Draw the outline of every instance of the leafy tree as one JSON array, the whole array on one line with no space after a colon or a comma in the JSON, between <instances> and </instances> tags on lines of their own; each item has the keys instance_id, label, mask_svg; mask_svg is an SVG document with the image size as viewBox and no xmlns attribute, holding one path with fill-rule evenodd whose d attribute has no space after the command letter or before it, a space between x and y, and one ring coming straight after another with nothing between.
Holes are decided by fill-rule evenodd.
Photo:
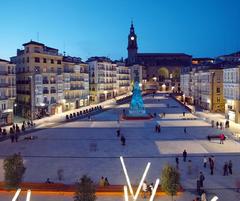
<instances>
[{"instance_id":1,"label":"leafy tree","mask_svg":"<svg viewBox=\"0 0 240 201\"><path fill-rule=\"evenodd\" d=\"M173 167L171 165L167 164L163 169L161 177L161 186L162 190L166 192L167 194L172 196L172 200L173 200L173 196L176 195L177 191L179 190L180 184L180 175L178 171Z\"/></svg>"},{"instance_id":2,"label":"leafy tree","mask_svg":"<svg viewBox=\"0 0 240 201\"><path fill-rule=\"evenodd\" d=\"M19 187L19 185L22 181L26 168L24 167L23 160L22 156L19 154L15 154L11 156L9 156L4 159L3 168L4 168L5 184L7 188L14 188Z\"/></svg>"},{"instance_id":3,"label":"leafy tree","mask_svg":"<svg viewBox=\"0 0 240 201\"><path fill-rule=\"evenodd\" d=\"M96 189L94 184L90 177L87 177L86 175L82 175L84 176L80 179L80 182L76 183L76 190L74 198L74 201L95 201L96 199L96 194L95 196Z\"/></svg>"}]
</instances>

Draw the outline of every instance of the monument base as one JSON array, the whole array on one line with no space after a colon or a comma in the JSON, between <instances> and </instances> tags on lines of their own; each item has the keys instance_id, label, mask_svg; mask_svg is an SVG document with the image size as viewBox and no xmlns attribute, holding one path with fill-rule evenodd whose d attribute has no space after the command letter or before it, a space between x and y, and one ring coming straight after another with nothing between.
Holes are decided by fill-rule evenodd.
<instances>
[{"instance_id":1,"label":"monument base","mask_svg":"<svg viewBox=\"0 0 240 201\"><path fill-rule=\"evenodd\" d=\"M149 120L153 118L154 117L150 114L138 114L140 115L133 114L135 115L129 114L124 114L126 115L122 115L121 118L123 120Z\"/></svg>"}]
</instances>

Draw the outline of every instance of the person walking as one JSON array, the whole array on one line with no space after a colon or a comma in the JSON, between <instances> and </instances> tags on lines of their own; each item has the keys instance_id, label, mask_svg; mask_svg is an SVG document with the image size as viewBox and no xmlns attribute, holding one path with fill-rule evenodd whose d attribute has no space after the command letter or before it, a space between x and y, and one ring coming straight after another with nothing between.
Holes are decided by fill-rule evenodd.
<instances>
[{"instance_id":1,"label":"person walking","mask_svg":"<svg viewBox=\"0 0 240 201\"><path fill-rule=\"evenodd\" d=\"M220 127L221 131L223 129L223 125L221 121L220 123Z\"/></svg>"},{"instance_id":2,"label":"person walking","mask_svg":"<svg viewBox=\"0 0 240 201\"><path fill-rule=\"evenodd\" d=\"M11 143L15 142L14 141L14 131L12 127L10 127L10 135Z\"/></svg>"},{"instance_id":3,"label":"person walking","mask_svg":"<svg viewBox=\"0 0 240 201\"><path fill-rule=\"evenodd\" d=\"M146 196L148 189L147 183L145 180L142 185L143 198L144 198L145 200Z\"/></svg>"},{"instance_id":4,"label":"person walking","mask_svg":"<svg viewBox=\"0 0 240 201\"><path fill-rule=\"evenodd\" d=\"M179 159L177 155L175 159L176 165L177 170L179 167Z\"/></svg>"},{"instance_id":5,"label":"person walking","mask_svg":"<svg viewBox=\"0 0 240 201\"><path fill-rule=\"evenodd\" d=\"M104 177L102 176L99 182L99 186L102 186L100 187L104 186L104 181L105 183Z\"/></svg>"},{"instance_id":6,"label":"person walking","mask_svg":"<svg viewBox=\"0 0 240 201\"><path fill-rule=\"evenodd\" d=\"M186 135L187 131L186 127L184 127L184 128L184 132Z\"/></svg>"},{"instance_id":7,"label":"person walking","mask_svg":"<svg viewBox=\"0 0 240 201\"><path fill-rule=\"evenodd\" d=\"M205 179L205 178L202 172L200 172L199 179L200 183L200 187L203 187L203 183Z\"/></svg>"},{"instance_id":8,"label":"person walking","mask_svg":"<svg viewBox=\"0 0 240 201\"><path fill-rule=\"evenodd\" d=\"M228 174L228 163L226 161L223 167L223 176L227 176Z\"/></svg>"},{"instance_id":9,"label":"person walking","mask_svg":"<svg viewBox=\"0 0 240 201\"><path fill-rule=\"evenodd\" d=\"M207 201L206 196L206 194L204 190L203 191L201 195L201 201Z\"/></svg>"},{"instance_id":10,"label":"person walking","mask_svg":"<svg viewBox=\"0 0 240 201\"><path fill-rule=\"evenodd\" d=\"M161 127L159 123L157 130L159 134L161 131Z\"/></svg>"},{"instance_id":11,"label":"person walking","mask_svg":"<svg viewBox=\"0 0 240 201\"><path fill-rule=\"evenodd\" d=\"M118 128L116 132L117 133L117 137L121 136L120 135L120 129Z\"/></svg>"},{"instance_id":12,"label":"person walking","mask_svg":"<svg viewBox=\"0 0 240 201\"><path fill-rule=\"evenodd\" d=\"M125 146L126 142L126 140L124 136L122 134L120 140L122 145Z\"/></svg>"},{"instance_id":13,"label":"person walking","mask_svg":"<svg viewBox=\"0 0 240 201\"><path fill-rule=\"evenodd\" d=\"M214 166L214 162L210 157L209 167L210 165L210 174L213 175Z\"/></svg>"},{"instance_id":14,"label":"person walking","mask_svg":"<svg viewBox=\"0 0 240 201\"><path fill-rule=\"evenodd\" d=\"M204 168L206 168L207 162L207 157L205 155L203 159L203 164Z\"/></svg>"},{"instance_id":15,"label":"person walking","mask_svg":"<svg viewBox=\"0 0 240 201\"><path fill-rule=\"evenodd\" d=\"M228 164L229 175L230 173L232 176L232 161L230 160Z\"/></svg>"},{"instance_id":16,"label":"person walking","mask_svg":"<svg viewBox=\"0 0 240 201\"><path fill-rule=\"evenodd\" d=\"M216 126L218 130L219 123L217 120L216 125Z\"/></svg>"},{"instance_id":17,"label":"person walking","mask_svg":"<svg viewBox=\"0 0 240 201\"><path fill-rule=\"evenodd\" d=\"M183 161L186 162L187 155L187 151L185 149L183 152Z\"/></svg>"}]
</instances>

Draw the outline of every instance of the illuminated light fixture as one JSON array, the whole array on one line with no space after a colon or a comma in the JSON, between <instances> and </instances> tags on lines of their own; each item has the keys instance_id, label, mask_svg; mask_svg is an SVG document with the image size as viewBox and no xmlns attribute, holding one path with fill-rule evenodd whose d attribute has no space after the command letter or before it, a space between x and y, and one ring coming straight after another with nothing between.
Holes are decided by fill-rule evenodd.
<instances>
[{"instance_id":1,"label":"illuminated light fixture","mask_svg":"<svg viewBox=\"0 0 240 201\"><path fill-rule=\"evenodd\" d=\"M138 196L144 181L150 167L151 163L149 161L148 163L145 170L139 185L135 195L134 197L134 201L135 199L136 201Z\"/></svg>"},{"instance_id":2,"label":"illuminated light fixture","mask_svg":"<svg viewBox=\"0 0 240 201\"><path fill-rule=\"evenodd\" d=\"M138 196L144 181L150 167L151 163L149 161L146 167L140 182L135 195L134 195L131 183L130 182L130 181L127 171L124 161L122 156L120 156L120 159L124 172L127 182L128 186L130 192L133 197L134 200L137 200Z\"/></svg>"},{"instance_id":3,"label":"illuminated light fixture","mask_svg":"<svg viewBox=\"0 0 240 201\"><path fill-rule=\"evenodd\" d=\"M120 159L123 169L127 182L129 190L132 196L134 197L133 189L132 188L129 177L127 171L126 167L124 163L123 157L121 156L120 155Z\"/></svg>"},{"instance_id":4,"label":"illuminated light fixture","mask_svg":"<svg viewBox=\"0 0 240 201\"><path fill-rule=\"evenodd\" d=\"M28 190L27 193L26 201L30 201L31 194L31 190Z\"/></svg>"},{"instance_id":5,"label":"illuminated light fixture","mask_svg":"<svg viewBox=\"0 0 240 201\"><path fill-rule=\"evenodd\" d=\"M125 201L129 201L128 197L128 193L127 186L124 186L124 191Z\"/></svg>"},{"instance_id":6,"label":"illuminated light fixture","mask_svg":"<svg viewBox=\"0 0 240 201\"><path fill-rule=\"evenodd\" d=\"M213 201L217 201L219 199L217 198L219 197L215 196L210 200Z\"/></svg>"},{"instance_id":7,"label":"illuminated light fixture","mask_svg":"<svg viewBox=\"0 0 240 201\"><path fill-rule=\"evenodd\" d=\"M12 200L12 201L16 201L21 191L21 189L18 189L15 194Z\"/></svg>"},{"instance_id":8,"label":"illuminated light fixture","mask_svg":"<svg viewBox=\"0 0 240 201\"><path fill-rule=\"evenodd\" d=\"M157 179L155 184L150 198L149 201L153 201L157 190L158 186L160 182L160 181L161 180Z\"/></svg>"}]
</instances>

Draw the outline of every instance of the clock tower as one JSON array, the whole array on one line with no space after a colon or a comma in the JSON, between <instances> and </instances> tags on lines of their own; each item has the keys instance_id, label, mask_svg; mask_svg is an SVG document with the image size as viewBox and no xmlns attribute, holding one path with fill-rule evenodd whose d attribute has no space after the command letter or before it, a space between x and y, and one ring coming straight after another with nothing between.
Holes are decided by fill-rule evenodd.
<instances>
[{"instance_id":1,"label":"clock tower","mask_svg":"<svg viewBox=\"0 0 240 201\"><path fill-rule=\"evenodd\" d=\"M128 64L134 64L136 61L137 52L138 48L137 43L137 37L134 30L133 22L131 22L130 32L128 36L128 48L127 46L128 54Z\"/></svg>"}]
</instances>

